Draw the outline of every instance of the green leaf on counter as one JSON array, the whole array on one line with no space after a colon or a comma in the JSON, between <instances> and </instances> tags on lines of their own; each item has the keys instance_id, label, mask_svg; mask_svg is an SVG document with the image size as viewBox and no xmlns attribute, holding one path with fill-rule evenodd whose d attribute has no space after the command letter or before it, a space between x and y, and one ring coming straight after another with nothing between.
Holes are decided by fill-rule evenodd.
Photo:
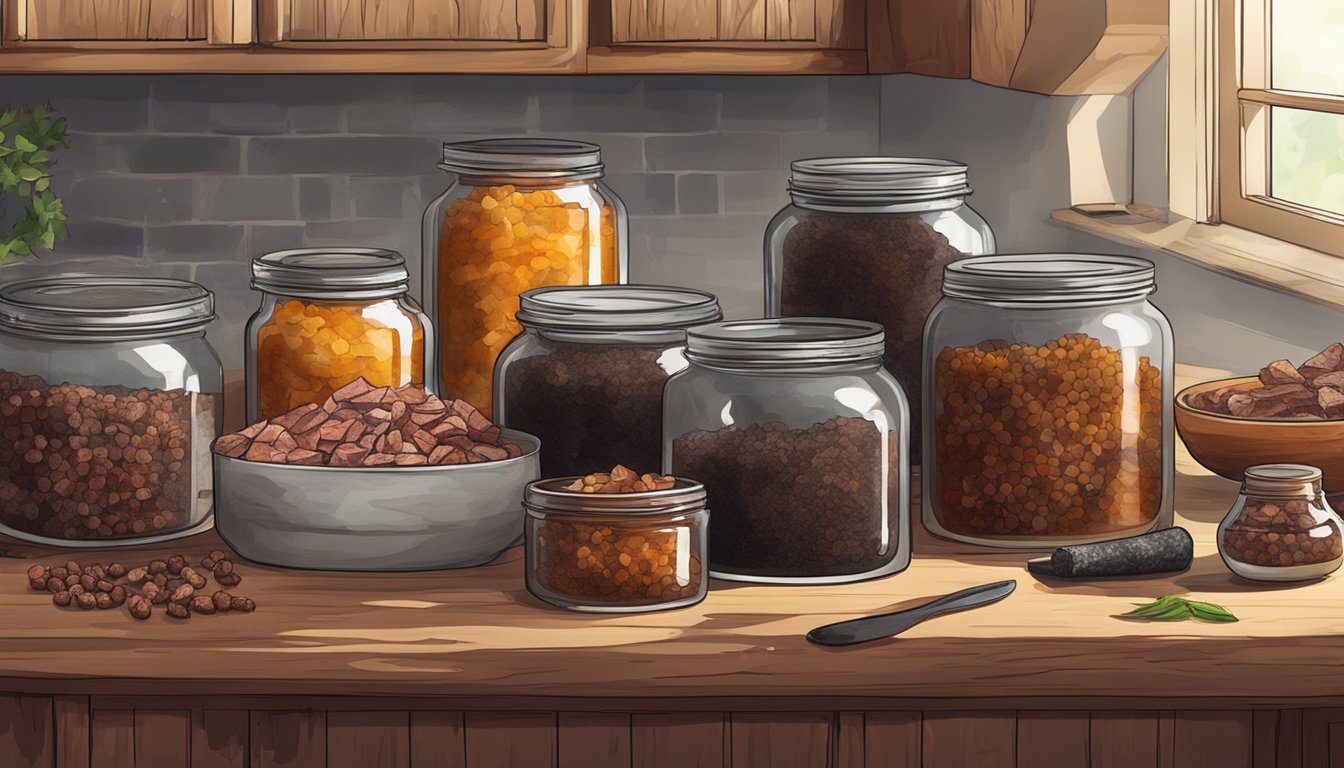
<instances>
[{"instance_id":1,"label":"green leaf on counter","mask_svg":"<svg viewBox=\"0 0 1344 768\"><path fill-rule=\"evenodd\" d=\"M1125 618L1142 619L1156 621L1180 621L1189 619L1210 623L1222 623L1235 622L1239 619L1225 608L1213 603L1192 600L1176 595L1167 595L1147 604L1134 604L1140 607L1119 616Z\"/></svg>"}]
</instances>

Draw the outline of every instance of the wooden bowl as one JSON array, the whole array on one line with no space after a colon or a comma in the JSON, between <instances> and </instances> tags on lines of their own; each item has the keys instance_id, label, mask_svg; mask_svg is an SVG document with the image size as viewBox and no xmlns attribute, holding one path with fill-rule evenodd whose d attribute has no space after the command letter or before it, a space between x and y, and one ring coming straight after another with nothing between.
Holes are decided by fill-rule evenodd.
<instances>
[{"instance_id":1,"label":"wooden bowl","mask_svg":"<svg viewBox=\"0 0 1344 768\"><path fill-rule=\"evenodd\" d=\"M1327 492L1344 491L1344 419L1322 420L1268 419L1217 414L1192 408L1187 402L1190 397L1201 392L1229 387L1240 390L1252 389L1261 385L1256 376L1207 381L1183 389L1175 397L1175 421L1178 432L1192 456L1202 466L1223 477L1240 481L1246 467L1269 463L1300 463L1319 467L1323 472L1323 485Z\"/></svg>"}]
</instances>

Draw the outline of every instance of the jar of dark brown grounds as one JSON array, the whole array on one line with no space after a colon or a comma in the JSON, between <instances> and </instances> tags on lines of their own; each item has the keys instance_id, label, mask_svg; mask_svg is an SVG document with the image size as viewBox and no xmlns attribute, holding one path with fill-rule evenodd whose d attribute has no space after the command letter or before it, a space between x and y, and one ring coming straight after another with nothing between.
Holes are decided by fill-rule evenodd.
<instances>
[{"instance_id":1,"label":"jar of dark brown grounds","mask_svg":"<svg viewBox=\"0 0 1344 768\"><path fill-rule=\"evenodd\" d=\"M1320 468L1297 464L1254 465L1245 470L1240 494L1218 529L1217 544L1224 562L1237 576L1258 581L1299 581L1319 578L1337 570L1344 561L1344 525L1322 496Z\"/></svg>"}]
</instances>

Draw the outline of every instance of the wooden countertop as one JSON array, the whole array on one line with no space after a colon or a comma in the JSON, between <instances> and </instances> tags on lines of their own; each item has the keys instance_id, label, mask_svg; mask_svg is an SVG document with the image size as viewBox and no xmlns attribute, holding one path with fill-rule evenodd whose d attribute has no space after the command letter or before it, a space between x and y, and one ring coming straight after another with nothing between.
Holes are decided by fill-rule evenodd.
<instances>
[{"instance_id":1,"label":"wooden countertop","mask_svg":"<svg viewBox=\"0 0 1344 768\"><path fill-rule=\"evenodd\" d=\"M588 697L629 707L654 698L799 697L837 701L851 698L995 700L1033 698L1058 707L1060 700L1173 701L1214 697L1257 704L1319 697L1321 703L1344 699L1344 573L1306 586L1267 586L1239 580L1224 567L1214 547L1213 531L1235 495L1236 484L1208 475L1181 450L1178 459L1177 518L1196 538L1196 562L1186 574L1085 583L1043 582L1024 572L1027 554L977 551L933 540L917 529L913 564L902 574L866 583L825 587L765 587L716 582L702 604L677 611L619 616L583 615L546 607L525 591L518 548L486 567L405 575L303 572L239 563L244 582L234 591L256 599L256 613L134 621L122 610L85 612L52 607L48 595L27 591L23 572L34 562L64 562L71 554L0 539L0 545L30 559L0 559L0 690L67 693L195 695L336 694L466 697L525 703L546 697ZM927 622L896 638L847 649L814 647L802 635L819 624L905 607L964 587L1016 577L1019 589L1001 603ZM1242 619L1234 624L1144 623L1113 618L1135 602L1175 592L1223 604ZM221 544L209 533L165 546L72 555L82 561L142 563L152 557L180 551L196 558Z\"/></svg>"}]
</instances>

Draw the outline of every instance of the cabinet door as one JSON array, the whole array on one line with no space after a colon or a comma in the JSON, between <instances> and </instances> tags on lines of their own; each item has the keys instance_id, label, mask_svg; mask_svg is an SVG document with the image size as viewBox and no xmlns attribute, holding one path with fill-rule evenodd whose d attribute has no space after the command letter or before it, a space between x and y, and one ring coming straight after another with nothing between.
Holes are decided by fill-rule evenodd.
<instances>
[{"instance_id":1,"label":"cabinet door","mask_svg":"<svg viewBox=\"0 0 1344 768\"><path fill-rule=\"evenodd\" d=\"M5 43L14 46L63 46L94 47L133 43L139 46L183 47L217 45L244 45L253 42L253 0L4 0Z\"/></svg>"},{"instance_id":2,"label":"cabinet door","mask_svg":"<svg viewBox=\"0 0 1344 768\"><path fill-rule=\"evenodd\" d=\"M470 43L488 42L544 45L556 36L547 21L547 0L261 0L270 7L274 18L265 25L263 37L273 43L353 45L366 42L371 47L465 47ZM565 0L551 3L565 7Z\"/></svg>"},{"instance_id":3,"label":"cabinet door","mask_svg":"<svg viewBox=\"0 0 1344 768\"><path fill-rule=\"evenodd\" d=\"M859 49L864 47L864 1L859 0L611 0L611 44L680 43L684 44L709 43L748 45L765 49L777 47L805 47L831 49Z\"/></svg>"}]
</instances>

